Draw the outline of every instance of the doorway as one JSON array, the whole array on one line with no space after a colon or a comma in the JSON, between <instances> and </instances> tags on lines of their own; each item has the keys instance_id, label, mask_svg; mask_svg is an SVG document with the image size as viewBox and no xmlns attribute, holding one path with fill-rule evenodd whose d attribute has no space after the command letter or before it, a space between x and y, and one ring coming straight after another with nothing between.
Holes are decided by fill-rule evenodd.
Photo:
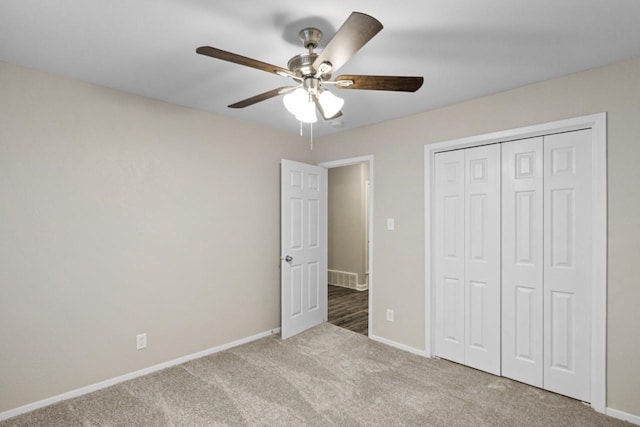
<instances>
[{"instance_id":1,"label":"doorway","mask_svg":"<svg viewBox=\"0 0 640 427\"><path fill-rule=\"evenodd\" d=\"M337 326L365 335L371 334L370 310L372 298L372 280L371 261L372 235L373 155L319 164L328 169L328 225L327 229L328 239L328 267L327 276L328 286L327 321Z\"/></svg>"}]
</instances>

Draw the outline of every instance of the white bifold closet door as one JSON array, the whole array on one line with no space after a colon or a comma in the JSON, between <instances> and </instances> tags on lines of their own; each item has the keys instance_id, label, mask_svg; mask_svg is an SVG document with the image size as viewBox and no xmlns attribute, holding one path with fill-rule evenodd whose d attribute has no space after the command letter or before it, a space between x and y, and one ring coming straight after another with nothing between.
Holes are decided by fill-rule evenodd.
<instances>
[{"instance_id":1,"label":"white bifold closet door","mask_svg":"<svg viewBox=\"0 0 640 427\"><path fill-rule=\"evenodd\" d=\"M543 137L502 143L502 375L507 377L542 388L543 384Z\"/></svg>"},{"instance_id":2,"label":"white bifold closet door","mask_svg":"<svg viewBox=\"0 0 640 427\"><path fill-rule=\"evenodd\" d=\"M464 150L458 150L435 154L435 206L434 211L435 237L434 248L435 307L435 354L439 356L458 363L464 363L465 321L464 309L465 255L464 247L465 243L465 211L464 207L465 197L465 159Z\"/></svg>"},{"instance_id":3,"label":"white bifold closet door","mask_svg":"<svg viewBox=\"0 0 640 427\"><path fill-rule=\"evenodd\" d=\"M433 257L435 288L435 355L585 401L590 401L591 327L591 165L591 130L582 130L435 154L434 248Z\"/></svg>"},{"instance_id":4,"label":"white bifold closet door","mask_svg":"<svg viewBox=\"0 0 640 427\"><path fill-rule=\"evenodd\" d=\"M465 324L465 365L499 375L501 371L500 356L501 341L500 334L501 275L500 262L501 241L500 237L501 229L500 213L501 199L500 165L501 153L500 144L465 149L466 182L465 195Z\"/></svg>"},{"instance_id":5,"label":"white bifold closet door","mask_svg":"<svg viewBox=\"0 0 640 427\"><path fill-rule=\"evenodd\" d=\"M435 248L436 352L438 356L496 374L500 374L500 171L500 144L485 146L437 154L435 160L436 175L435 232Z\"/></svg>"},{"instance_id":6,"label":"white bifold closet door","mask_svg":"<svg viewBox=\"0 0 640 427\"><path fill-rule=\"evenodd\" d=\"M544 331L544 388L549 390L585 401L590 401L591 325L591 295L592 279L591 274L592 214L591 187L592 171L591 148L591 129L544 136Z\"/></svg>"},{"instance_id":7,"label":"white bifold closet door","mask_svg":"<svg viewBox=\"0 0 640 427\"><path fill-rule=\"evenodd\" d=\"M507 377L585 401L590 401L590 377L591 279L590 275L591 253L591 130L582 130L505 143L502 146L502 374Z\"/></svg>"}]
</instances>

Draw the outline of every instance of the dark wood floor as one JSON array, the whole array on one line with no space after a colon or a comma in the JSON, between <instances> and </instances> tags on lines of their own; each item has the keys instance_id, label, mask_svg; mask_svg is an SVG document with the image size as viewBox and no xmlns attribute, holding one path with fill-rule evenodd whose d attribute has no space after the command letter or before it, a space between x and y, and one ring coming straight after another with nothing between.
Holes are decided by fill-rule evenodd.
<instances>
[{"instance_id":1,"label":"dark wood floor","mask_svg":"<svg viewBox=\"0 0 640 427\"><path fill-rule=\"evenodd\" d=\"M329 322L335 325L364 335L368 335L368 291L359 291L332 285L328 285L328 318Z\"/></svg>"}]
</instances>

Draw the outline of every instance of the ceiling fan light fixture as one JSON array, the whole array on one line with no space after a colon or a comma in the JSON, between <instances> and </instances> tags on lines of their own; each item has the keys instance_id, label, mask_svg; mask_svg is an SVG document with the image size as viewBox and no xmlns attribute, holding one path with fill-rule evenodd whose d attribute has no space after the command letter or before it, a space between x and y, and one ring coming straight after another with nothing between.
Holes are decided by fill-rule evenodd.
<instances>
[{"instance_id":1,"label":"ceiling fan light fixture","mask_svg":"<svg viewBox=\"0 0 640 427\"><path fill-rule=\"evenodd\" d=\"M283 103L286 108L291 114L296 115L301 111L305 104L309 103L309 99L307 91L301 88L298 88L283 97Z\"/></svg>"},{"instance_id":2,"label":"ceiling fan light fixture","mask_svg":"<svg viewBox=\"0 0 640 427\"><path fill-rule=\"evenodd\" d=\"M313 123L317 122L316 109L315 105L312 101L308 92L302 88L297 88L297 89L283 97L283 103L288 111L296 117L296 119L305 123Z\"/></svg>"},{"instance_id":3,"label":"ceiling fan light fixture","mask_svg":"<svg viewBox=\"0 0 640 427\"><path fill-rule=\"evenodd\" d=\"M295 114L296 119L304 123L313 123L317 122L316 108L314 103L310 101L305 102L307 103L302 105L297 114Z\"/></svg>"},{"instance_id":4,"label":"ceiling fan light fixture","mask_svg":"<svg viewBox=\"0 0 640 427\"><path fill-rule=\"evenodd\" d=\"M338 114L342 108L344 104L344 100L336 96L328 90L324 90L319 96L318 100L326 117L331 118Z\"/></svg>"}]
</instances>

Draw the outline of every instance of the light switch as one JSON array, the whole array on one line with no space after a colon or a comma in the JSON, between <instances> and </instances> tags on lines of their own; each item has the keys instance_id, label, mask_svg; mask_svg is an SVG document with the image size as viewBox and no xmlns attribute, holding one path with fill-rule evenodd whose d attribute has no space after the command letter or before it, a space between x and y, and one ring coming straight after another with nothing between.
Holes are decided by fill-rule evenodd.
<instances>
[{"instance_id":1,"label":"light switch","mask_svg":"<svg viewBox=\"0 0 640 427\"><path fill-rule=\"evenodd\" d=\"M395 228L395 219L393 218L387 218L387 230L394 230Z\"/></svg>"}]
</instances>

